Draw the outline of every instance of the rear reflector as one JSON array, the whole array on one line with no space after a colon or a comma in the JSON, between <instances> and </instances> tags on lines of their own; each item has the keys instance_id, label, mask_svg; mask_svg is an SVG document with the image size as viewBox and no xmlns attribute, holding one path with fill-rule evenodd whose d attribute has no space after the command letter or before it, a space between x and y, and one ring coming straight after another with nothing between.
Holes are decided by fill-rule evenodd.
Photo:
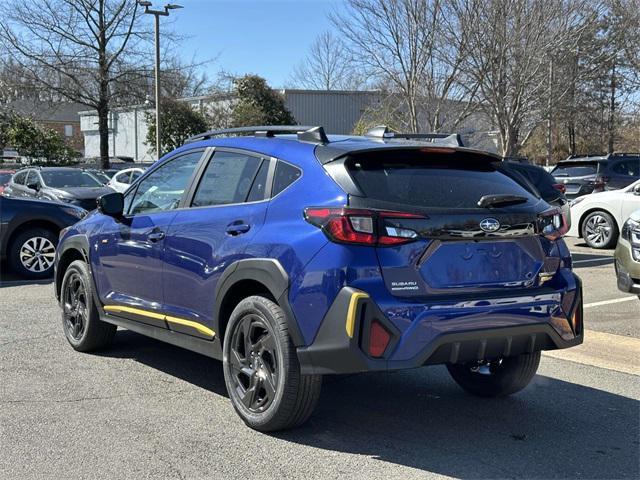
<instances>
[{"instance_id":1,"label":"rear reflector","mask_svg":"<svg viewBox=\"0 0 640 480\"><path fill-rule=\"evenodd\" d=\"M361 209L310 207L304 210L305 219L310 223L322 229L333 242L374 246L392 246L407 243L416 239L419 235L414 230L388 225L387 219L425 218L423 216L404 212L381 211Z\"/></svg>"},{"instance_id":2,"label":"rear reflector","mask_svg":"<svg viewBox=\"0 0 640 480\"><path fill-rule=\"evenodd\" d=\"M384 326L376 320L373 320L370 326L368 354L373 357L381 357L388 346L391 336Z\"/></svg>"}]
</instances>

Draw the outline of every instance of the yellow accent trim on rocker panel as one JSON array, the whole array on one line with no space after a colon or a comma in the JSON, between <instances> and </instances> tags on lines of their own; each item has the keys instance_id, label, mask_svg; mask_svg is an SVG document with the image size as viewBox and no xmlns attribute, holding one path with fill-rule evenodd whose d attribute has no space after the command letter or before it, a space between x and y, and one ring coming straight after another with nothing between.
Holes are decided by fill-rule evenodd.
<instances>
[{"instance_id":1,"label":"yellow accent trim on rocker panel","mask_svg":"<svg viewBox=\"0 0 640 480\"><path fill-rule=\"evenodd\" d=\"M215 337L215 332L207 327L197 322L193 321L170 316L163 314L126 306L112 305L103 306L106 312L119 312L130 313L173 323L189 327L195 329L200 333L211 337Z\"/></svg>"},{"instance_id":2,"label":"yellow accent trim on rocker panel","mask_svg":"<svg viewBox=\"0 0 640 480\"><path fill-rule=\"evenodd\" d=\"M345 326L347 335L351 338L353 338L355 329L357 308L359 300L365 298L369 298L368 294L361 292L354 292L351 296L347 314L346 324Z\"/></svg>"}]
</instances>

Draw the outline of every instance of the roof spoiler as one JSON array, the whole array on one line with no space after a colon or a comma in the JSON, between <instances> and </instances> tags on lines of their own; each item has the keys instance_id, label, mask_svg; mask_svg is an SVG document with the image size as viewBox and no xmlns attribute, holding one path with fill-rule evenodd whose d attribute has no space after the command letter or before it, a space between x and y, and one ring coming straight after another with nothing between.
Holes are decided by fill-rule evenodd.
<instances>
[{"instance_id":1,"label":"roof spoiler","mask_svg":"<svg viewBox=\"0 0 640 480\"><path fill-rule=\"evenodd\" d=\"M438 145L454 147L464 147L461 136L458 134L440 133L400 133L392 131L386 126L382 125L380 126L376 126L365 133L366 137L384 140L425 140Z\"/></svg>"},{"instance_id":2,"label":"roof spoiler","mask_svg":"<svg viewBox=\"0 0 640 480\"><path fill-rule=\"evenodd\" d=\"M297 134L298 140L309 143L320 144L325 144L330 142L322 126L279 125L277 126L252 126L212 130L196 135L185 140L185 144L208 139L217 136L248 135L252 135L256 137L273 137L277 135L290 134Z\"/></svg>"}]
</instances>

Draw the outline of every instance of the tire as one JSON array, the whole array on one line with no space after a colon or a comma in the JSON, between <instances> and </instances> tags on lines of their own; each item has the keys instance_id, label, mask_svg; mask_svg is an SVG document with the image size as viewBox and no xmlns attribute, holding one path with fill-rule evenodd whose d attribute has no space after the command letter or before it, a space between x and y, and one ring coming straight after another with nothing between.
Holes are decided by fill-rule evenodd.
<instances>
[{"instance_id":1,"label":"tire","mask_svg":"<svg viewBox=\"0 0 640 480\"><path fill-rule=\"evenodd\" d=\"M115 325L109 324L100 320L99 313L94 301L94 292L89 270L85 262L80 260L76 260L70 264L65 272L61 286L62 325L67 340L74 349L81 352L91 352L105 348L111 343L117 329ZM74 291L76 295L74 302Z\"/></svg>"},{"instance_id":2,"label":"tire","mask_svg":"<svg viewBox=\"0 0 640 480\"><path fill-rule=\"evenodd\" d=\"M597 249L610 249L616 246L619 234L617 225L614 218L607 212L599 209L588 214L582 222L581 231L582 236L589 247Z\"/></svg>"},{"instance_id":3,"label":"tire","mask_svg":"<svg viewBox=\"0 0 640 480\"><path fill-rule=\"evenodd\" d=\"M233 311L229 320L223 342L223 368L226 387L235 410L249 428L264 432L293 428L302 424L309 418L316 406L320 395L322 379L320 375L302 375L295 348L290 337L284 312L276 303L262 296L251 296L241 301Z\"/></svg>"},{"instance_id":4,"label":"tire","mask_svg":"<svg viewBox=\"0 0 640 480\"><path fill-rule=\"evenodd\" d=\"M525 388L530 382L536 373L540 362L540 351L529 354L523 354L518 356L505 358L498 362L482 365L474 364L454 365L450 364L446 366L452 377L460 387L469 393L483 397L498 397L511 395Z\"/></svg>"},{"instance_id":5,"label":"tire","mask_svg":"<svg viewBox=\"0 0 640 480\"><path fill-rule=\"evenodd\" d=\"M50 230L43 228L32 228L19 233L16 237L12 239L8 252L8 260L12 270L22 277L28 279L42 279L47 278L53 275L54 269L55 252L58 241L58 234Z\"/></svg>"}]
</instances>

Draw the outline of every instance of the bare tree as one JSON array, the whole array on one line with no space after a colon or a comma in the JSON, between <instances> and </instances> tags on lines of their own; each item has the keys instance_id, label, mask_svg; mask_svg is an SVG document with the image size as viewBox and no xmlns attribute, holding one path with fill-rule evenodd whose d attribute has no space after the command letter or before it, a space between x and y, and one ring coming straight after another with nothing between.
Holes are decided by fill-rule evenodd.
<instances>
[{"instance_id":1,"label":"bare tree","mask_svg":"<svg viewBox=\"0 0 640 480\"><path fill-rule=\"evenodd\" d=\"M331 16L333 23L347 41L347 47L354 61L373 83L386 85L395 100L401 102L406 113L408 130L419 132L425 124L431 131L438 131L444 127L455 128L474 108L475 84L458 82L461 67L467 50L465 32L460 30L448 3L441 0L348 0L346 12Z\"/></svg>"},{"instance_id":2,"label":"bare tree","mask_svg":"<svg viewBox=\"0 0 640 480\"><path fill-rule=\"evenodd\" d=\"M33 0L27 3L20 0L6 0L0 8L0 41L13 61L22 66L33 82L65 99L83 104L97 111L100 136L100 154L102 166L107 167L109 160L108 133L108 111L118 95L124 95L127 90L122 80L145 74L145 69L140 67L146 54L144 46L147 37L139 25L140 12L136 1L128 0Z\"/></svg>"},{"instance_id":3,"label":"bare tree","mask_svg":"<svg viewBox=\"0 0 640 480\"><path fill-rule=\"evenodd\" d=\"M315 39L306 58L294 68L291 81L295 85L310 89L333 90L349 90L356 89L362 86L364 82L361 75L359 75L353 63L349 52L342 41L330 32L324 32Z\"/></svg>"},{"instance_id":4,"label":"bare tree","mask_svg":"<svg viewBox=\"0 0 640 480\"><path fill-rule=\"evenodd\" d=\"M549 61L560 48L577 43L585 27L594 19L585 15L587 0L456 0L453 5L462 30L467 37L468 52L462 69L465 81L478 84L480 96L479 106L495 121L499 135L499 149L501 154L507 156L516 155L520 146L526 143L533 131L544 119L545 106L540 101L546 98L549 90Z\"/></svg>"}]
</instances>

